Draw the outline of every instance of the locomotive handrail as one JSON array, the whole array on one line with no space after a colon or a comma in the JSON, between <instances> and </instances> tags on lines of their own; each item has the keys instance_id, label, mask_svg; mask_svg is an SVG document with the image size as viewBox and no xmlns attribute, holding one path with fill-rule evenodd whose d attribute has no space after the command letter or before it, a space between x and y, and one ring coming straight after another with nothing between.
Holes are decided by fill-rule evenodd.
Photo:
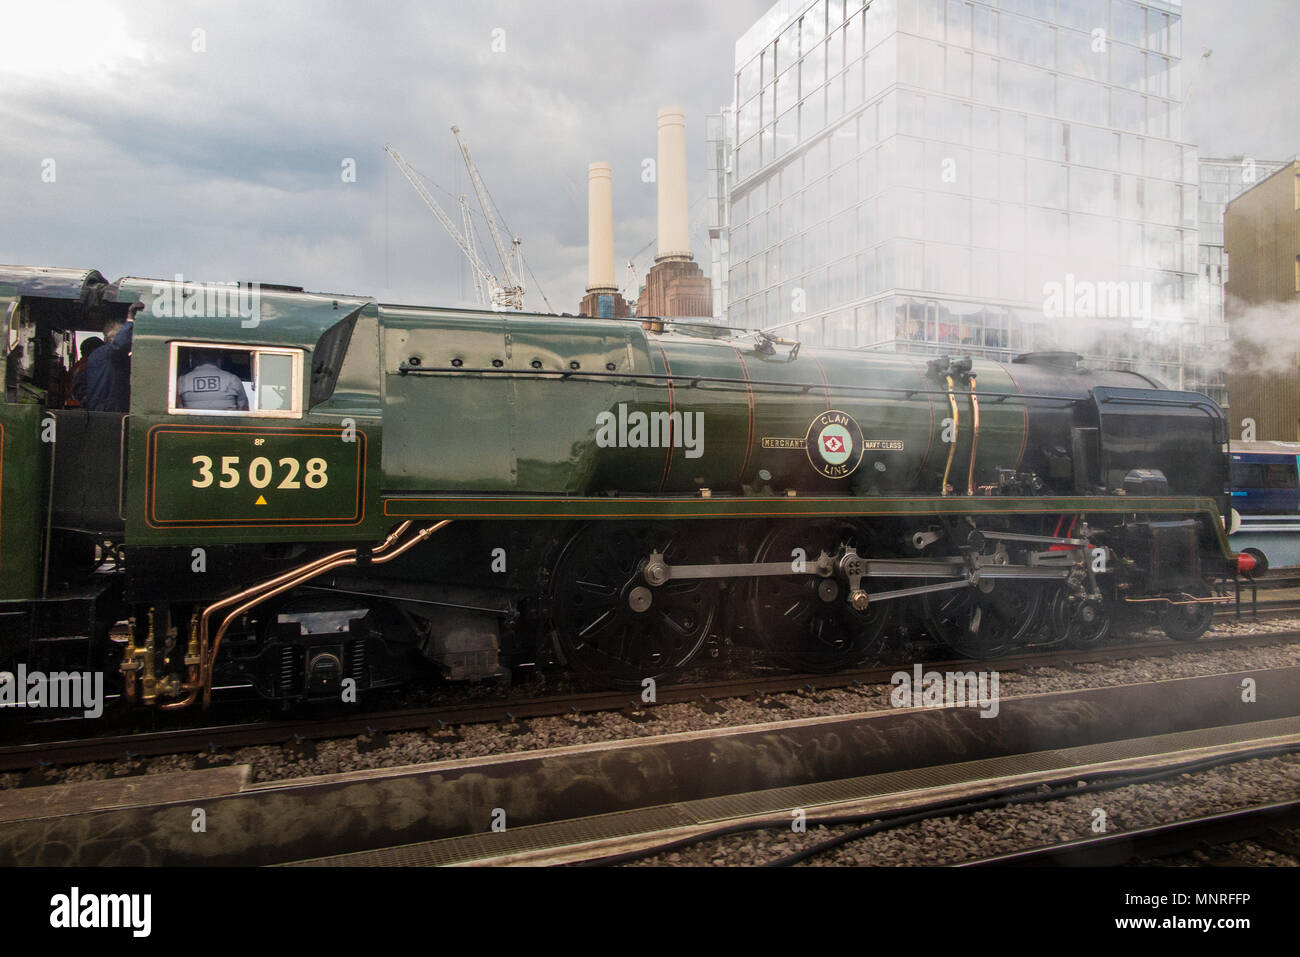
<instances>
[{"instance_id":1,"label":"locomotive handrail","mask_svg":"<svg viewBox=\"0 0 1300 957\"><path fill-rule=\"evenodd\" d=\"M765 386L795 389L803 392L828 388L825 382L810 383L666 373L517 369L413 366L403 362L398 368L398 373L418 375L475 374L538 377L543 375L562 379L583 378L645 379L670 382L689 382L693 385L701 382L742 386ZM917 395L947 397L945 390L909 389L832 383L829 388L838 391L896 394L908 399ZM1069 403L1088 401L1089 396L1073 396L1012 392L981 392L969 393L977 397L1001 401L1009 399L1028 399Z\"/></svg>"},{"instance_id":2,"label":"locomotive handrail","mask_svg":"<svg viewBox=\"0 0 1300 957\"><path fill-rule=\"evenodd\" d=\"M118 478L119 482L118 497L118 516L120 520L125 521L125 491L127 475L127 422L129 418L129 413L122 417L120 428L119 453L119 465Z\"/></svg>"},{"instance_id":3,"label":"locomotive handrail","mask_svg":"<svg viewBox=\"0 0 1300 957\"><path fill-rule=\"evenodd\" d=\"M968 386L971 398L972 412L972 441L968 477L968 487L967 494L973 496L975 492L975 477L976 457L978 448L980 432L980 410L976 387L976 374L968 373Z\"/></svg>"},{"instance_id":4,"label":"locomotive handrail","mask_svg":"<svg viewBox=\"0 0 1300 957\"><path fill-rule=\"evenodd\" d=\"M46 598L48 594L49 571L55 488L57 441L49 443L50 451L47 499L44 524L41 598ZM44 415L51 415L47 410Z\"/></svg>"},{"instance_id":5,"label":"locomotive handrail","mask_svg":"<svg viewBox=\"0 0 1300 957\"><path fill-rule=\"evenodd\" d=\"M1209 397L1205 397L1203 401L1184 400L1161 398L1155 398L1106 395L1099 400L1099 404L1105 404L1115 402L1130 404L1153 404L1194 408L1204 408L1212 411L1218 407Z\"/></svg>"}]
</instances>

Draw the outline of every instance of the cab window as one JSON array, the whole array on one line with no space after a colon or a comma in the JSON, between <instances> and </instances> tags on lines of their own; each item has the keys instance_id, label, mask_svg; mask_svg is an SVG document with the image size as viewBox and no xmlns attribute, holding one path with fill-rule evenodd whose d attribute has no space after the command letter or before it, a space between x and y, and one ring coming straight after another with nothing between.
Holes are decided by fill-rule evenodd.
<instances>
[{"instance_id":1,"label":"cab window","mask_svg":"<svg viewBox=\"0 0 1300 957\"><path fill-rule=\"evenodd\" d=\"M302 413L302 378L303 354L301 350L216 344L172 342L171 346L170 377L168 411L173 414L230 415L261 417L300 417Z\"/></svg>"}]
</instances>

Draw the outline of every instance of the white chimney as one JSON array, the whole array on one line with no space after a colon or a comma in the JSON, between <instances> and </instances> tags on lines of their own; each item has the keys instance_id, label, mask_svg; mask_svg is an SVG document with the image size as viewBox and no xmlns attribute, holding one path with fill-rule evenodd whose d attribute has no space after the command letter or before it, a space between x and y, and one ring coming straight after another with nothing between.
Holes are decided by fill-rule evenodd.
<instances>
[{"instance_id":1,"label":"white chimney","mask_svg":"<svg viewBox=\"0 0 1300 957\"><path fill-rule=\"evenodd\" d=\"M669 257L691 257L691 252L688 222L685 122L684 111L679 108L662 108L658 115L658 165L657 172L658 194L658 259Z\"/></svg>"},{"instance_id":2,"label":"white chimney","mask_svg":"<svg viewBox=\"0 0 1300 957\"><path fill-rule=\"evenodd\" d=\"M589 165L588 192L589 218L589 278L587 291L616 292L613 240L613 221L611 165L607 162L594 162Z\"/></svg>"}]
</instances>

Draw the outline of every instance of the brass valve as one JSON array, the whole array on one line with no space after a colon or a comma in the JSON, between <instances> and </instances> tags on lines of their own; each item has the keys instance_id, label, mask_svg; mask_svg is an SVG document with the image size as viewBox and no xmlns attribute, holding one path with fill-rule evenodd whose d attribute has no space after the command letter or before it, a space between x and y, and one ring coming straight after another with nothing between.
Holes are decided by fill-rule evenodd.
<instances>
[{"instance_id":1,"label":"brass valve","mask_svg":"<svg viewBox=\"0 0 1300 957\"><path fill-rule=\"evenodd\" d=\"M137 673L144 667L141 658L142 651L135 643L135 620L133 616L129 620L128 639L119 668L124 678L124 694L127 702L134 702L137 690Z\"/></svg>"}]
</instances>

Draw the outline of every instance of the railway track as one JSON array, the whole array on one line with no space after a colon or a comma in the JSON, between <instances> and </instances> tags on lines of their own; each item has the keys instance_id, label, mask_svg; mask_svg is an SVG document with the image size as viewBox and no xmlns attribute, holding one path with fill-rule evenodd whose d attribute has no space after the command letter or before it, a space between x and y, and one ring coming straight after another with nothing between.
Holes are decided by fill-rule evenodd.
<instances>
[{"instance_id":1,"label":"railway track","mask_svg":"<svg viewBox=\"0 0 1300 957\"><path fill-rule=\"evenodd\" d=\"M1215 620L1226 620L1240 618L1244 620L1262 620L1300 615L1300 598L1289 598L1265 600L1253 603L1243 596L1240 612L1234 605L1224 605L1215 610Z\"/></svg>"},{"instance_id":2,"label":"railway track","mask_svg":"<svg viewBox=\"0 0 1300 957\"><path fill-rule=\"evenodd\" d=\"M1284 601L1261 602L1257 612L1252 613L1244 609L1240 617L1244 620L1266 620L1287 617L1300 616L1300 600L1282 600ZM1221 613L1216 613L1216 619L1224 620L1237 618L1235 614L1229 610Z\"/></svg>"},{"instance_id":3,"label":"railway track","mask_svg":"<svg viewBox=\"0 0 1300 957\"><path fill-rule=\"evenodd\" d=\"M542 697L380 711L314 719L267 720L93 737L28 742L0 747L0 771L37 771L28 784L44 783L39 772L45 767L135 759L196 752L208 755L211 763L223 763L223 752L242 747L279 745L309 753L318 739L364 737L378 747L388 733L421 730L456 738L458 725L498 723L514 729L522 720L569 715L577 721L598 712L621 712L631 723L653 720L655 706L694 702L706 711L725 710L724 700L778 695L886 684L903 664L846 670L832 675L785 674L724 679L658 687L654 704L643 704L631 690L566 693ZM1223 637L1183 643L1163 639L1083 650L1057 648L1013 655L990 661L960 659L925 662L927 670L962 671L996 668L1000 673L1038 667L1062 667L1144 657L1164 657L1193 652L1230 650L1300 638L1300 629L1259 634Z\"/></svg>"},{"instance_id":4,"label":"railway track","mask_svg":"<svg viewBox=\"0 0 1300 957\"><path fill-rule=\"evenodd\" d=\"M1009 866L1115 866L1162 859L1194 851L1263 837L1289 854L1300 858L1300 847L1279 843L1273 832L1300 826L1300 799L1257 805L1221 813L1194 817L1157 825L987 857L954 865L958 867Z\"/></svg>"},{"instance_id":5,"label":"railway track","mask_svg":"<svg viewBox=\"0 0 1300 957\"><path fill-rule=\"evenodd\" d=\"M1075 768L1066 776L1008 774L1005 778L991 777L970 788L954 788L950 785L923 787L872 803L808 809L805 820L807 828L859 826L810 843L799 850L761 861L763 866L784 867L805 863L876 834L942 818L955 819L982 812L1053 802L1087 793L1099 794L1137 784L1150 784L1257 757L1294 752L1300 743L1294 736L1289 742L1261 748L1254 745L1207 749L1191 759L1173 754L1160 756L1152 762L1141 760ZM1059 842L950 863L953 868L993 866L1113 866L1157 861L1193 851L1215 851L1225 845L1248 840L1300 860L1300 843L1283 831L1300 826L1300 799L1248 806L1113 832L1093 838ZM782 831L790 829L789 812L755 814L688 831L680 827L591 846L557 846L527 854L482 860L479 864L522 864L532 866L606 866L626 864L757 831ZM1221 854L1215 863L1233 865L1241 863ZM944 769L927 769L931 777L944 775Z\"/></svg>"},{"instance_id":6,"label":"railway track","mask_svg":"<svg viewBox=\"0 0 1300 957\"><path fill-rule=\"evenodd\" d=\"M633 847L656 854L668 840L696 843L742 827L790 828L791 809L806 809L808 823L906 825L908 816L950 817L957 811L1054 796L1077 800L1080 780L1097 790L1147 782L1150 775L1183 778L1197 769L1289 753L1300 747L1300 718L1292 716L1300 666L1252 672L1262 692L1258 703L1242 703L1236 673L1217 674L1004 698L998 722L983 722L976 711L963 707L890 709L789 719L390 767L365 768L282 780L253 781L242 765L6 791L0 801L0 864L290 864L324 865L562 863L609 860ZM205 809L208 831L197 833L190 824L196 807Z\"/></svg>"},{"instance_id":7,"label":"railway track","mask_svg":"<svg viewBox=\"0 0 1300 957\"><path fill-rule=\"evenodd\" d=\"M1047 805L1089 794L1097 795L1137 785L1151 785L1250 760L1294 753L1300 746L1300 735L1251 740L1247 731L1239 742L1202 746L1217 733L1208 728L1198 747L1195 735L1177 735L1146 753L1140 739L1065 749L1065 761L1028 772L1023 756L996 757L897 772L878 794L842 781L838 801L801 806L810 841L794 852L765 857L760 853L746 863L778 867L793 866L824 857L874 835L942 819L959 820L984 812ZM688 864L732 863L731 852L757 832L790 832L793 806L813 794L797 786L732 796L722 805L694 801L694 821L659 810L644 820L661 822L661 827L618 835L610 814L535 827L536 833L495 842L495 847L467 838L298 862L310 866L438 865L501 866L615 866L638 862L663 863L667 854L679 851ZM1076 840L951 863L947 866L1123 864L1139 858L1144 861L1248 839L1291 855L1300 851L1287 835L1274 833L1300 823L1300 800L1234 809L1147 827L1116 831L1096 841ZM831 829L831 837L811 837L817 826ZM1070 766L1070 758L1102 760ZM711 844L715 847L693 856L693 849ZM896 860L872 860L867 863L901 863ZM1186 745L1187 751L1161 749ZM720 842L733 842L730 852Z\"/></svg>"}]
</instances>

